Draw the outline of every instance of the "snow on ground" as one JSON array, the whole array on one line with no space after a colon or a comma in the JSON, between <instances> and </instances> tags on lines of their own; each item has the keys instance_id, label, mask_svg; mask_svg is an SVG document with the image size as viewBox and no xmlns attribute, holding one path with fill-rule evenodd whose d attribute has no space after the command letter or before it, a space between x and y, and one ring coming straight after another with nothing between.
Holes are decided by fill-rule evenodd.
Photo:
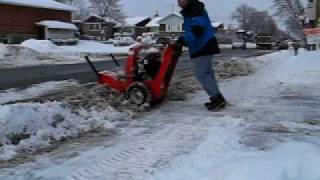
<instances>
[{"instance_id":1,"label":"snow on ground","mask_svg":"<svg viewBox=\"0 0 320 180\"><path fill-rule=\"evenodd\" d=\"M7 49L5 45L1 43L0 44L0 59L3 59L6 53L7 53Z\"/></svg>"},{"instance_id":2,"label":"snow on ground","mask_svg":"<svg viewBox=\"0 0 320 180\"><path fill-rule=\"evenodd\" d=\"M47 64L72 64L85 62L84 57L86 55L91 55L93 61L96 61L110 59L109 54L111 53L115 55L125 56L128 52L130 47L127 46L123 47L114 47L113 45L100 43L100 42L80 40L78 44L73 46L57 46L50 41L46 40L35 40L31 39L25 41L20 45L6 45L0 44L0 68L9 68L23 66L29 66Z\"/></svg>"},{"instance_id":3,"label":"snow on ground","mask_svg":"<svg viewBox=\"0 0 320 180\"><path fill-rule=\"evenodd\" d=\"M253 75L246 77L241 77L222 83L222 90L232 106L220 112L207 112L203 106L203 102L207 100L207 95L202 92L197 92L191 95L187 101L171 101L139 118L129 127L123 129L121 136L108 141L102 141L95 145L86 145L87 149L80 148L74 151L77 155L66 157L62 149L59 155L39 156L35 161L15 167L0 170L0 179L26 179L30 180L41 179L81 179L140 180L144 179L157 180L195 179L200 180L302 180L316 180L320 179L318 168L320 164L320 142L319 138L320 124L319 102L320 98L320 70L319 52L303 52L298 56L294 56L288 51L283 51L251 60L255 66L257 70ZM60 113L79 119L80 125L84 123L83 117L69 112L68 106L64 108L57 102L51 102L48 106L49 110L36 103L27 106L32 109L19 111L23 107L15 108L15 106L26 106L21 104L1 108L7 109L14 108L9 112L19 112L11 114L17 116L18 122L29 122L25 118L28 113L49 123L53 122L51 115L55 114L55 108ZM100 123L101 114L93 117ZM63 127L59 123L59 128L66 133ZM37 138L43 137L39 134L32 137ZM75 122L66 120L67 125ZM14 151L7 150L9 155ZM45 110L47 116L42 116ZM44 133L45 138L49 133Z\"/></svg>"},{"instance_id":4,"label":"snow on ground","mask_svg":"<svg viewBox=\"0 0 320 180\"><path fill-rule=\"evenodd\" d=\"M226 83L227 87L223 86L223 91L231 104L241 109L235 112L229 111L228 115L236 115L244 118L242 124L243 132L239 134L240 138L235 144L238 148L230 148L222 149L223 153L217 153L216 150L221 148L214 143L219 142L214 132L209 133L206 139L192 153L183 155L170 162L168 166L153 174L149 179L156 180L194 179L201 180L254 180L258 179L265 180L313 180L320 179L320 174L318 168L320 164L320 142L318 138L320 116L319 112L320 84L320 70L319 52L308 52L302 51L299 56L293 56L291 51L284 51L260 57L255 67L259 70L252 76L243 78Z\"/></svg>"},{"instance_id":5,"label":"snow on ground","mask_svg":"<svg viewBox=\"0 0 320 180\"><path fill-rule=\"evenodd\" d=\"M56 91L73 87L79 86L78 82L77 82L73 80L68 80L64 81L53 81L34 85L31 87L23 90L19 89L11 89L0 91L0 105L3 104L15 101L23 100L27 98L27 99L31 99L40 96Z\"/></svg>"},{"instance_id":6,"label":"snow on ground","mask_svg":"<svg viewBox=\"0 0 320 180\"><path fill-rule=\"evenodd\" d=\"M216 142L220 140L214 136L209 136L205 143L201 144L193 153L179 158L165 170L151 178L153 180L174 180L178 179L193 180L195 179L200 180L275 180L318 180L320 176L318 168L320 165L320 158L319 156L320 150L319 146L312 145L312 144L293 142L282 145L270 151L236 151L233 149L224 152L227 156L221 153L221 157L217 156L217 152L208 151L208 149L215 150ZM177 169L173 169L174 166Z\"/></svg>"}]
</instances>

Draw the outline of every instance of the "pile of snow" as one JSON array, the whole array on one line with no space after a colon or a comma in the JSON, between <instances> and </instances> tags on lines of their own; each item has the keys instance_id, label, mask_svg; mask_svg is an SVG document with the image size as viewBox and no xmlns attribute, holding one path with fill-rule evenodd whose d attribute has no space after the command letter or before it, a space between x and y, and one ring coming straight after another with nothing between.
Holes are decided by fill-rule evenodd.
<instances>
[{"instance_id":1,"label":"pile of snow","mask_svg":"<svg viewBox=\"0 0 320 180\"><path fill-rule=\"evenodd\" d=\"M0 43L0 59L3 59L5 55L7 52L7 48L5 44Z\"/></svg>"},{"instance_id":2,"label":"pile of snow","mask_svg":"<svg viewBox=\"0 0 320 180\"><path fill-rule=\"evenodd\" d=\"M50 94L51 92L60 91L64 89L70 89L68 88L79 86L78 82L77 82L73 80L68 80L64 81L54 81L33 85L32 87L22 90L14 89L10 89L2 91L0 91L0 106L1 104L10 103L8 102L23 100L27 98L29 99L33 98L47 94Z\"/></svg>"},{"instance_id":3,"label":"pile of snow","mask_svg":"<svg viewBox=\"0 0 320 180\"><path fill-rule=\"evenodd\" d=\"M38 25L45 26L45 27L53 29L64 29L77 30L77 28L74 24L58 21L54 21L48 20L46 21L41 21L36 24Z\"/></svg>"},{"instance_id":4,"label":"pile of snow","mask_svg":"<svg viewBox=\"0 0 320 180\"><path fill-rule=\"evenodd\" d=\"M37 40L32 39L24 41L21 45L21 46L30 48L31 49L41 53L48 53L64 55L69 55L83 53L94 53L111 54L109 53L118 54L127 54L129 50L129 47L114 47L113 45L100 43L100 42L81 40L77 45L71 46L57 46L50 41L48 40Z\"/></svg>"},{"instance_id":5,"label":"pile of snow","mask_svg":"<svg viewBox=\"0 0 320 180\"><path fill-rule=\"evenodd\" d=\"M56 94L58 92L64 92L68 90L73 86L73 88L78 86L77 81L65 81L49 82L36 85L24 90L11 89L6 91L0 92L0 160L8 160L12 158L21 151L28 150L37 150L40 148L50 146L51 143L69 138L76 137L82 134L97 128L107 131L114 128L114 123L110 123L120 119L123 120L130 117L130 112L120 112L112 107L108 102L98 105L76 105L75 101L80 101L80 95L76 97L74 101L62 100L59 102L52 102L36 103L28 102L3 105L3 103L34 98L44 95ZM98 94L95 99L88 97L92 101L99 103ZM105 95L103 98L106 99Z\"/></svg>"},{"instance_id":6,"label":"pile of snow","mask_svg":"<svg viewBox=\"0 0 320 180\"><path fill-rule=\"evenodd\" d=\"M54 52L58 53L63 52L63 49L62 49L57 46L52 42L48 40L39 40L32 39L22 42L21 45L22 47L26 47L31 49L37 52L42 53Z\"/></svg>"},{"instance_id":7,"label":"pile of snow","mask_svg":"<svg viewBox=\"0 0 320 180\"><path fill-rule=\"evenodd\" d=\"M49 102L45 103L26 103L0 106L0 160L7 160L13 158L14 155L21 150L36 150L37 148L46 147L54 142L64 140L71 137L76 137L82 134L97 128L108 130L114 128L111 121L119 119L123 119L124 114L122 114L109 106L106 106L104 111L97 111L94 109L84 109L74 110L68 107L68 104L60 102Z\"/></svg>"},{"instance_id":8,"label":"pile of snow","mask_svg":"<svg viewBox=\"0 0 320 180\"><path fill-rule=\"evenodd\" d=\"M42 8L59 10L70 11L76 11L78 10L74 7L57 2L53 0L34 0L30 1L22 0L1 0L1 3L4 4L16 5L23 6L33 7Z\"/></svg>"}]
</instances>

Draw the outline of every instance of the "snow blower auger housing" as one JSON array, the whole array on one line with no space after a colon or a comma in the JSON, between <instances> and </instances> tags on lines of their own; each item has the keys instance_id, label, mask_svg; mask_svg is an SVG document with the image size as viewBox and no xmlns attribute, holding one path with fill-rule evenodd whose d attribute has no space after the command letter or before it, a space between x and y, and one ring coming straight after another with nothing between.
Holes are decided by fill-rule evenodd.
<instances>
[{"instance_id":1,"label":"snow blower auger housing","mask_svg":"<svg viewBox=\"0 0 320 180\"><path fill-rule=\"evenodd\" d=\"M110 71L104 71L98 72L88 56L85 57L92 70L97 76L99 83L116 90L124 94L126 100L127 100L132 104L140 106L143 105L150 105L155 102L161 101L165 97L178 60L182 52L182 47L173 43L164 48L163 53L151 53L142 58L140 52L146 47L141 44L135 44L129 51L128 57L123 71L114 72ZM119 66L118 61L111 55L114 62Z\"/></svg>"}]
</instances>

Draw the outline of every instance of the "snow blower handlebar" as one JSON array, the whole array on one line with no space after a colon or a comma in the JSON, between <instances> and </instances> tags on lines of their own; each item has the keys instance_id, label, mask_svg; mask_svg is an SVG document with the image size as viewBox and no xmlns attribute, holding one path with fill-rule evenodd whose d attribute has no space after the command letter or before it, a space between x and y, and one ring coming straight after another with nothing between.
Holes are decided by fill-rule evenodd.
<instances>
[{"instance_id":1,"label":"snow blower handlebar","mask_svg":"<svg viewBox=\"0 0 320 180\"><path fill-rule=\"evenodd\" d=\"M89 56L85 56L85 58L90 67L97 77L99 80L100 78L100 76L98 71L91 61L90 62Z\"/></svg>"}]
</instances>

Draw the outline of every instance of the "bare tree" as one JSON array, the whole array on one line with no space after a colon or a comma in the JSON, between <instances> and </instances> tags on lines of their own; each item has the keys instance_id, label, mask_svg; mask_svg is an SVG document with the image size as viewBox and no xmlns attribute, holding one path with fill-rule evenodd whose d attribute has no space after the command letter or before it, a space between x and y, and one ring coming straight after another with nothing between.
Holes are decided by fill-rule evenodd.
<instances>
[{"instance_id":1,"label":"bare tree","mask_svg":"<svg viewBox=\"0 0 320 180\"><path fill-rule=\"evenodd\" d=\"M57 0L55 1L60 2L66 4L71 5L79 9L77 10L79 11L75 11L73 14L73 18L76 19L83 19L88 16L91 12L90 13L89 3L85 0Z\"/></svg>"},{"instance_id":2,"label":"bare tree","mask_svg":"<svg viewBox=\"0 0 320 180\"><path fill-rule=\"evenodd\" d=\"M276 10L276 15L285 20L285 23L287 27L287 30L293 34L295 36L304 40L306 40L303 30L304 29L301 17L305 16L305 10L303 4L300 0L273 0L273 6Z\"/></svg>"},{"instance_id":3,"label":"bare tree","mask_svg":"<svg viewBox=\"0 0 320 180\"><path fill-rule=\"evenodd\" d=\"M257 11L252 13L249 19L249 29L256 34L264 33L273 34L278 30L278 27L275 21L272 16L269 15L267 11Z\"/></svg>"},{"instance_id":4,"label":"bare tree","mask_svg":"<svg viewBox=\"0 0 320 180\"><path fill-rule=\"evenodd\" d=\"M250 19L252 16L252 14L257 12L257 9L256 9L245 4L243 4L238 7L232 15L232 19L238 21L240 28L247 31L250 30Z\"/></svg>"},{"instance_id":5,"label":"bare tree","mask_svg":"<svg viewBox=\"0 0 320 180\"><path fill-rule=\"evenodd\" d=\"M256 9L245 4L243 4L238 7L232 15L232 19L233 19L237 20L241 29L248 31L250 31L256 34L265 33L274 34L278 31L278 27L276 22L273 17L269 15L267 11L259 11Z\"/></svg>"},{"instance_id":6,"label":"bare tree","mask_svg":"<svg viewBox=\"0 0 320 180\"><path fill-rule=\"evenodd\" d=\"M125 15L120 4L120 0L90 0L91 6L92 4L93 11L97 14L102 17L109 17L119 22L123 22L125 17Z\"/></svg>"},{"instance_id":7,"label":"bare tree","mask_svg":"<svg viewBox=\"0 0 320 180\"><path fill-rule=\"evenodd\" d=\"M76 19L80 19L80 20L84 19L89 16L91 12L89 6L90 6L88 2L85 0L73 0L72 5L76 7L77 9L78 7L78 11L74 13L74 17L72 18Z\"/></svg>"}]
</instances>

